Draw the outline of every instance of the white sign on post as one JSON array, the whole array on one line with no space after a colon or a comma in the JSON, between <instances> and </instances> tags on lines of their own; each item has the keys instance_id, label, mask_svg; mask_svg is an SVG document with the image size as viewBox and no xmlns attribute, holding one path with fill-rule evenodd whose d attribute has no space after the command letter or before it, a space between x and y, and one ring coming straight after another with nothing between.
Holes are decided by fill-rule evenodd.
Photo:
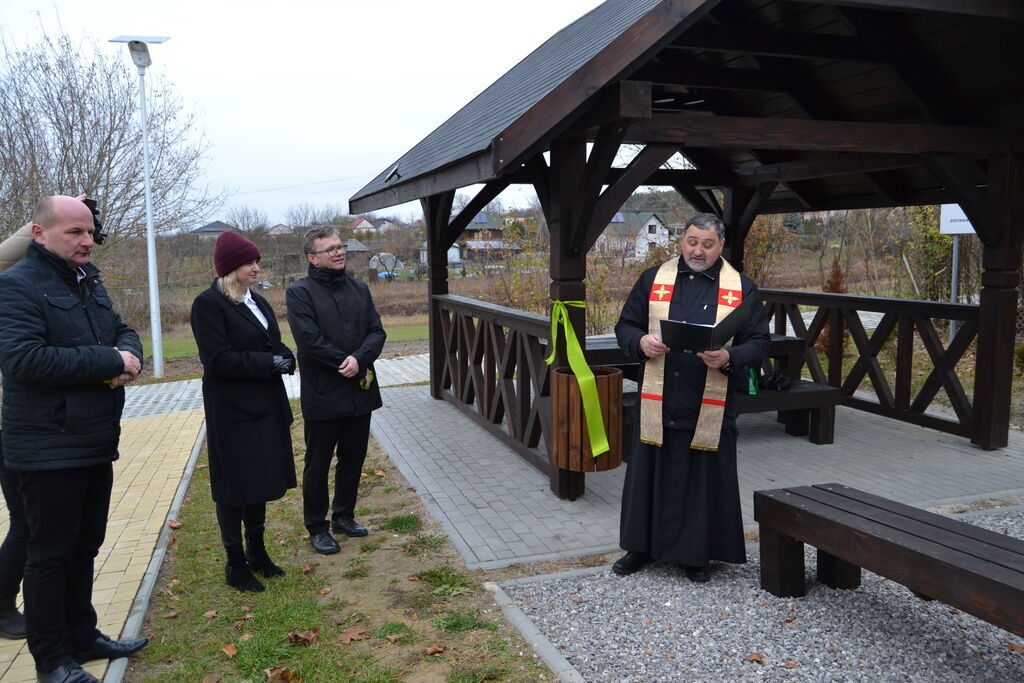
<instances>
[{"instance_id":1,"label":"white sign on post","mask_svg":"<svg viewBox=\"0 0 1024 683\"><path fill-rule=\"evenodd\" d=\"M973 234L975 230L958 203L941 205L940 218L940 233L953 235L960 234Z\"/></svg>"}]
</instances>

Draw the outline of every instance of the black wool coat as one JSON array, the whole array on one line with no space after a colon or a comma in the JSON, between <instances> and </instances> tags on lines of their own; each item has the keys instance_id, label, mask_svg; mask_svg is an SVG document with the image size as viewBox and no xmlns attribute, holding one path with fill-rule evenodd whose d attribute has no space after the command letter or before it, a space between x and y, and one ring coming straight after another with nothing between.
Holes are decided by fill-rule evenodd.
<instances>
[{"instance_id":1,"label":"black wool coat","mask_svg":"<svg viewBox=\"0 0 1024 683\"><path fill-rule=\"evenodd\" d=\"M124 371L124 361L114 346L143 359L140 338L118 315L100 279L98 269L90 263L82 267L85 277L79 280L75 271L61 258L32 241L24 258L0 276L0 369L3 375L3 444L5 465L12 470L57 470L92 466L116 460L125 392L123 386L112 390L106 382Z\"/></svg>"},{"instance_id":2,"label":"black wool coat","mask_svg":"<svg viewBox=\"0 0 1024 683\"><path fill-rule=\"evenodd\" d=\"M271 305L254 291L252 297L270 324L266 330L245 304L234 304L216 288L215 284L195 298L191 312L191 324L203 367L203 391L212 495L215 502L228 505L247 505L278 499L297 484L289 428L293 419L281 375L273 370L273 355L293 357L292 352L282 344L280 331Z\"/></svg>"},{"instance_id":3,"label":"black wool coat","mask_svg":"<svg viewBox=\"0 0 1024 683\"><path fill-rule=\"evenodd\" d=\"M369 369L382 352L386 336L367 284L340 271L310 266L307 277L296 281L288 290L286 295L288 320L298 349L301 383L301 405L305 420L326 421L348 416L366 415L383 405L376 377L366 390L359 386L359 377L347 378L338 373L338 368L347 356L352 355L357 359L361 375Z\"/></svg>"}]
</instances>

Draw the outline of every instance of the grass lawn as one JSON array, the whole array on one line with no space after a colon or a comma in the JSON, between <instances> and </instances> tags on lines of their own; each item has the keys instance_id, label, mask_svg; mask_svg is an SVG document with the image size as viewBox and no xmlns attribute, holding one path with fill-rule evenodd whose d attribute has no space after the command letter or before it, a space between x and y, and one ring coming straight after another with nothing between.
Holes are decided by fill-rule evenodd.
<instances>
[{"instance_id":1,"label":"grass lawn","mask_svg":"<svg viewBox=\"0 0 1024 683\"><path fill-rule=\"evenodd\" d=\"M194 356L198 353L194 338L190 330L175 330L163 335L163 348L164 358L178 358ZM425 340L429 337L428 324L419 324L403 325L391 323L385 326L388 339L392 341ZM282 331L282 341L291 349L295 349L294 338L291 333L287 321L279 321ZM152 357L152 347L151 340L147 337L143 337L144 354L147 359Z\"/></svg>"},{"instance_id":2,"label":"grass lawn","mask_svg":"<svg viewBox=\"0 0 1024 683\"><path fill-rule=\"evenodd\" d=\"M266 547L274 560L288 572L285 577L263 580L268 589L262 593L242 593L224 584L224 552L220 543L210 491L205 455L201 455L174 532L142 630L152 643L129 663L126 681L267 681L267 670L277 669L277 680L332 681L448 681L453 683L554 680L552 674L532 655L532 649L506 621L480 584L501 578L467 569L436 521L429 516L418 497L373 439L361 482L356 517L370 529L369 537L354 539L338 536L342 552L327 557L312 551L302 521L301 488L291 489L283 499L268 503ZM302 469L302 422L297 403L292 404L297 418L292 430L297 471Z\"/></svg>"}]
</instances>

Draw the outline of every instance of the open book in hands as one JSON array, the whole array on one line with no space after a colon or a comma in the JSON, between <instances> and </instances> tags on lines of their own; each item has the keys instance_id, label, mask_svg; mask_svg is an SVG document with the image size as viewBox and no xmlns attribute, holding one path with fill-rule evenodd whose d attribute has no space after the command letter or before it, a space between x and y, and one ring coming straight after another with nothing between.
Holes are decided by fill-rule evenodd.
<instances>
[{"instance_id":1,"label":"open book in hands","mask_svg":"<svg viewBox=\"0 0 1024 683\"><path fill-rule=\"evenodd\" d=\"M720 348L734 337L746 321L750 314L749 299L745 300L725 318L716 324L694 323L664 319L660 320L662 342L668 346L672 352L696 353Z\"/></svg>"}]
</instances>

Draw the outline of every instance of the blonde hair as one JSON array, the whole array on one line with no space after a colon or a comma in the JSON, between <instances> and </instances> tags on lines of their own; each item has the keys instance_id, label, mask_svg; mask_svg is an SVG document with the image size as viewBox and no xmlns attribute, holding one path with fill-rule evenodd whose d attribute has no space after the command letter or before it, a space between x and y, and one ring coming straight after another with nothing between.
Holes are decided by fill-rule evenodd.
<instances>
[{"instance_id":1,"label":"blonde hair","mask_svg":"<svg viewBox=\"0 0 1024 683\"><path fill-rule=\"evenodd\" d=\"M235 304L241 303L248 288L241 285L236 275L236 271L232 271L226 275L218 278L216 282L218 290L227 298Z\"/></svg>"}]
</instances>

